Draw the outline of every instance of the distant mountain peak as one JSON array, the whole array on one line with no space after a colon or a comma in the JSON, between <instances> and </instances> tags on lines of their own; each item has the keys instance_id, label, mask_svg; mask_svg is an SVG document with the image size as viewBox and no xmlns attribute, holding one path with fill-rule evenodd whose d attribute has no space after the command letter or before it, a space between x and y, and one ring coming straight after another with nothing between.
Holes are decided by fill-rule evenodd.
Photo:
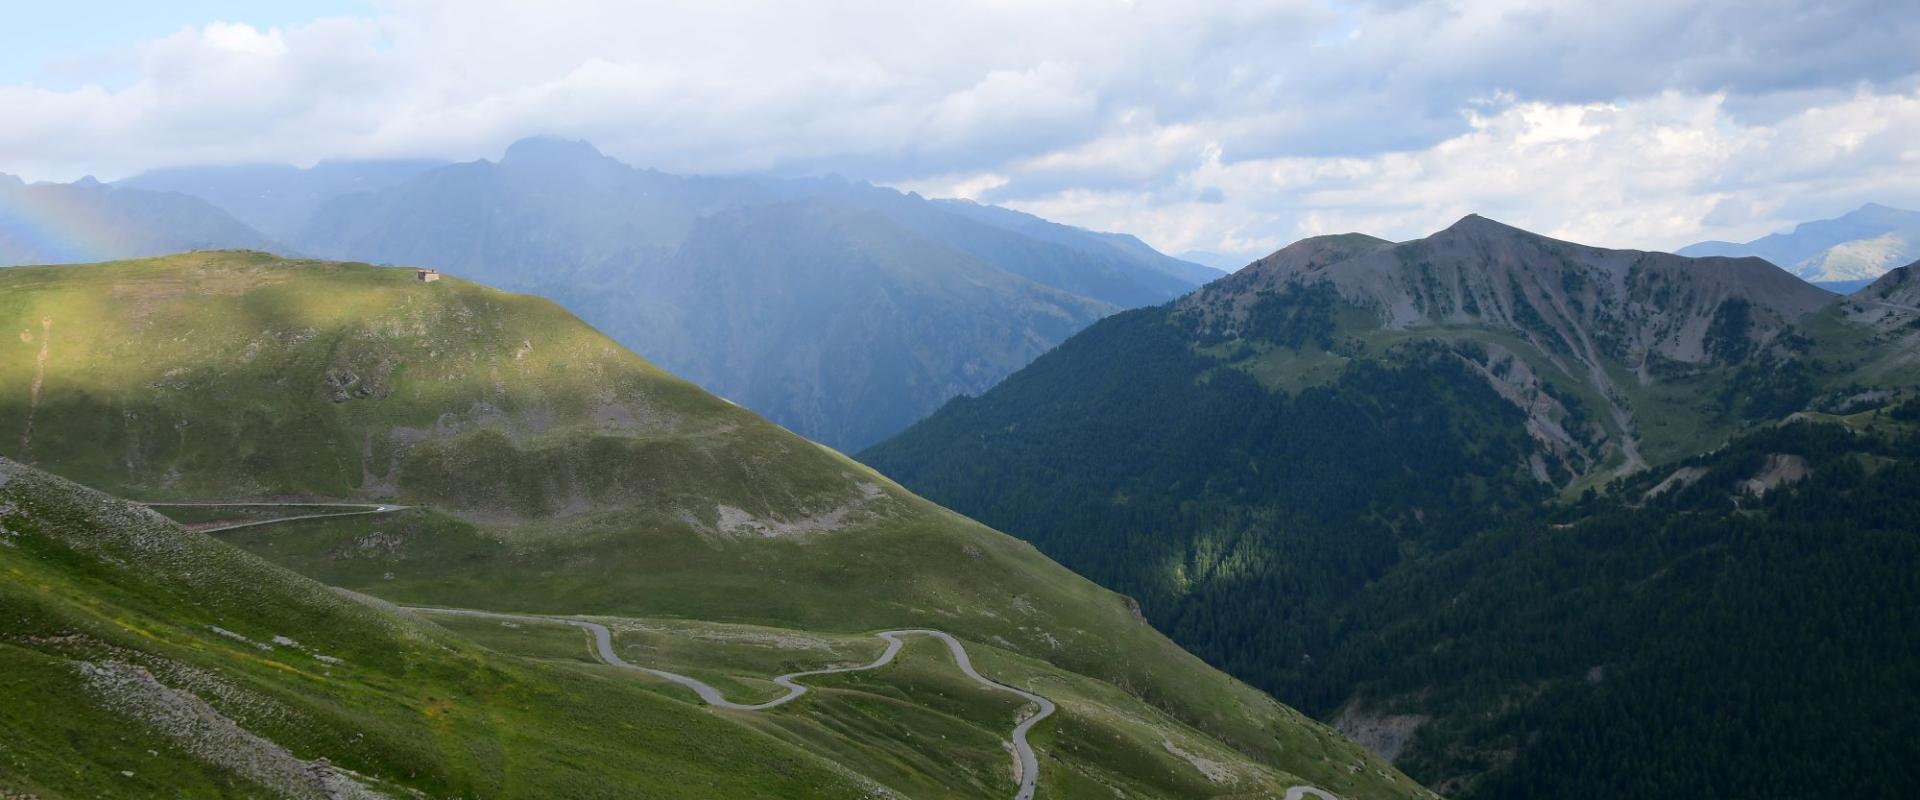
<instances>
[{"instance_id":1,"label":"distant mountain peak","mask_svg":"<svg viewBox=\"0 0 1920 800\"><path fill-rule=\"evenodd\" d=\"M1512 237L1516 236L1531 239L1548 239L1549 237L1495 220L1476 213L1469 213L1436 235L1462 235Z\"/></svg>"},{"instance_id":2,"label":"distant mountain peak","mask_svg":"<svg viewBox=\"0 0 1920 800\"><path fill-rule=\"evenodd\" d=\"M499 163L506 165L546 167L588 165L595 165L612 160L587 141L553 136L536 136L520 139L508 147Z\"/></svg>"},{"instance_id":3,"label":"distant mountain peak","mask_svg":"<svg viewBox=\"0 0 1920 800\"><path fill-rule=\"evenodd\" d=\"M1847 213L1842 217L1874 216L1892 215L1902 217L1910 217L1920 213L1912 210L1899 208L1876 202L1868 202L1853 211Z\"/></svg>"},{"instance_id":4,"label":"distant mountain peak","mask_svg":"<svg viewBox=\"0 0 1920 800\"><path fill-rule=\"evenodd\" d=\"M1920 213L1871 202L1837 217L1799 223L1788 233L1775 233L1746 243L1702 242L1679 249L1678 254L1692 256L1721 255L1761 257L1807 280L1824 284L1858 284L1879 277L1893 267L1911 260L1920 250Z\"/></svg>"},{"instance_id":5,"label":"distant mountain peak","mask_svg":"<svg viewBox=\"0 0 1920 800\"><path fill-rule=\"evenodd\" d=\"M1920 216L1920 212L1902 209L1875 202L1867 202L1832 219L1807 221L1796 224L1791 235L1817 235L1834 229L1837 224L1847 226L1872 226L1876 227L1910 225ZM1854 234L1860 231L1848 230Z\"/></svg>"},{"instance_id":6,"label":"distant mountain peak","mask_svg":"<svg viewBox=\"0 0 1920 800\"><path fill-rule=\"evenodd\" d=\"M1279 291L1292 284L1321 279L1317 273L1334 265L1350 261L1357 256L1376 249L1393 246L1389 241L1361 233L1341 233L1307 237L1269 254L1177 301L1180 307L1198 315L1203 327L1232 328L1241 323L1262 294Z\"/></svg>"}]
</instances>

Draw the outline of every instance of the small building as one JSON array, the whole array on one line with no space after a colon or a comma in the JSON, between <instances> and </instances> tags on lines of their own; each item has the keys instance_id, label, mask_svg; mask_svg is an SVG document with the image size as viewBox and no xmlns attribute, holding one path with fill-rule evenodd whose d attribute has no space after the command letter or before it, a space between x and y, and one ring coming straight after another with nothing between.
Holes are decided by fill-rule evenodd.
<instances>
[{"instance_id":1,"label":"small building","mask_svg":"<svg viewBox=\"0 0 1920 800\"><path fill-rule=\"evenodd\" d=\"M436 269L424 268L420 268L416 269L416 279L424 283L428 283L438 281L441 277Z\"/></svg>"}]
</instances>

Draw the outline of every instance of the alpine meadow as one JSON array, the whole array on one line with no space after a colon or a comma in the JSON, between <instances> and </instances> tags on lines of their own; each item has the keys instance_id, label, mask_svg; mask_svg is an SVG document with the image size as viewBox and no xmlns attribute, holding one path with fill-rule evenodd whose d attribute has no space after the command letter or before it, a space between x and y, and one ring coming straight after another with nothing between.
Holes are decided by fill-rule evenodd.
<instances>
[{"instance_id":1,"label":"alpine meadow","mask_svg":"<svg viewBox=\"0 0 1920 800\"><path fill-rule=\"evenodd\" d=\"M1920 17L1897 1L1420 0L797 2L306 0L261 4L86 1L8 8L0 42L0 621L0 798L1097 800L1586 800L1907 798L1920 783L1920 260Z\"/></svg>"}]
</instances>

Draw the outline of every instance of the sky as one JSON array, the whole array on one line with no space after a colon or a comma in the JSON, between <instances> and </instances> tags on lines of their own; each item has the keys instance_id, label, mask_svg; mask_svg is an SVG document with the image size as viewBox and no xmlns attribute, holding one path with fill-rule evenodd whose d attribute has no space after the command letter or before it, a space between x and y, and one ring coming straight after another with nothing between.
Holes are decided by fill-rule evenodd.
<instances>
[{"instance_id":1,"label":"sky","mask_svg":"<svg viewBox=\"0 0 1920 800\"><path fill-rule=\"evenodd\" d=\"M584 138L627 163L683 173L837 174L924 193L1000 204L1089 228L1131 232L1166 252L1206 251L1249 260L1304 236L1355 230L1397 240L1426 235L1471 212L1558 237L1604 246L1669 249L1703 239L1743 240L1874 202L1920 209L1920 17L1910 0L1331 1L952 0L930 4L864 0L651 2L644 0L345 0L1 3L9 24L0 33L0 170L33 180L114 179L161 166L393 157L496 158L512 140L538 134Z\"/></svg>"}]
</instances>

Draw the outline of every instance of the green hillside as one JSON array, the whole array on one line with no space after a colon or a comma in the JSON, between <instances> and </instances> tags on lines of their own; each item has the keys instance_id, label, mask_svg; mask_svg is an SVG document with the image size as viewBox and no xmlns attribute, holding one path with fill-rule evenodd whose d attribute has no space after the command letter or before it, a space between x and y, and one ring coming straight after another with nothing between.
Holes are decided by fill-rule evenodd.
<instances>
[{"instance_id":1,"label":"green hillside","mask_svg":"<svg viewBox=\"0 0 1920 800\"><path fill-rule=\"evenodd\" d=\"M502 293L455 279L418 283L411 270L281 260L253 253L202 253L140 262L0 271L0 453L120 495L152 500L391 499L415 507L401 514L294 522L219 534L313 579L402 603L533 613L745 625L837 640L892 628L935 627L965 639L984 671L1018 677L1061 704L1060 719L1035 730L1044 765L1040 796L1201 796L1317 784L1347 797L1423 797L1425 791L1340 736L1207 667L1141 622L1127 603L1011 539L913 496L870 470L659 371L544 300ZM951 696L961 688L933 651L910 650L897 670L832 679L896 698L878 706L795 708L797 718L738 720L911 797L951 781L957 797L1010 794L1010 766L999 743L1013 719L1004 699L989 695L932 716L915 680ZM552 637L482 639L545 667L579 660L554 654ZM710 665L747 684L766 677L761 656ZM933 744L942 732L967 745Z\"/></svg>"},{"instance_id":2,"label":"green hillside","mask_svg":"<svg viewBox=\"0 0 1920 800\"><path fill-rule=\"evenodd\" d=\"M1509 624L1484 615L1462 623L1492 641L1467 665L1429 666L1457 644L1447 637L1381 650L1376 638L1400 627L1431 633L1416 609L1457 596L1419 576L1501 574L1524 585L1557 560L1503 569L1527 536L1499 540L1495 532L1535 523L1541 514L1621 481L1655 473L1797 413L1854 414L1896 402L1920 387L1912 309L1891 275L1880 287L1840 301L1756 259L1701 259L1584 247L1472 217L1429 238L1396 244L1358 235L1306 239L1168 306L1122 313L1091 327L979 398L962 398L861 458L923 495L1026 539L1071 568L1138 599L1154 624L1211 662L1356 735L1444 792L1572 797L1671 796L1646 785L1592 780L1509 784L1548 746L1618 765L1636 751L1610 739L1566 745L1568 718L1549 716L1540 676L1512 668L1558 652L1556 640L1611 622L1612 609L1555 594L1591 577L1573 568L1539 598L1488 588L1488 602L1557 612L1517 641L1497 637ZM1670 696L1726 679L1723 660L1649 649L1644 674ZM1762 758L1757 749L1726 748L1687 785L1728 797L1736 774ZM1680 593L1698 586L1659 586L1644 608L1702 609L1674 628L1697 636L1709 612ZM1850 754L1870 774L1898 745L1879 730ZM1674 731L1701 735L1714 703L1675 703ZM1868 588L1903 579L1916 564L1896 559L1857 577ZM1900 620L1873 620L1866 635L1885 641L1901 632ZM1634 647L1654 647L1651 627L1621 633ZM1787 715L1768 715L1758 724L1790 726ZM1819 685L1845 687L1836 671Z\"/></svg>"},{"instance_id":3,"label":"green hillside","mask_svg":"<svg viewBox=\"0 0 1920 800\"><path fill-rule=\"evenodd\" d=\"M862 793L859 781L804 750L720 718L623 676L587 669L557 668L492 653L370 601L342 595L142 509L5 460L0 464L0 685L0 794L34 797L378 797L382 796L625 797L636 795L727 798L747 796L848 797Z\"/></svg>"}]
</instances>

